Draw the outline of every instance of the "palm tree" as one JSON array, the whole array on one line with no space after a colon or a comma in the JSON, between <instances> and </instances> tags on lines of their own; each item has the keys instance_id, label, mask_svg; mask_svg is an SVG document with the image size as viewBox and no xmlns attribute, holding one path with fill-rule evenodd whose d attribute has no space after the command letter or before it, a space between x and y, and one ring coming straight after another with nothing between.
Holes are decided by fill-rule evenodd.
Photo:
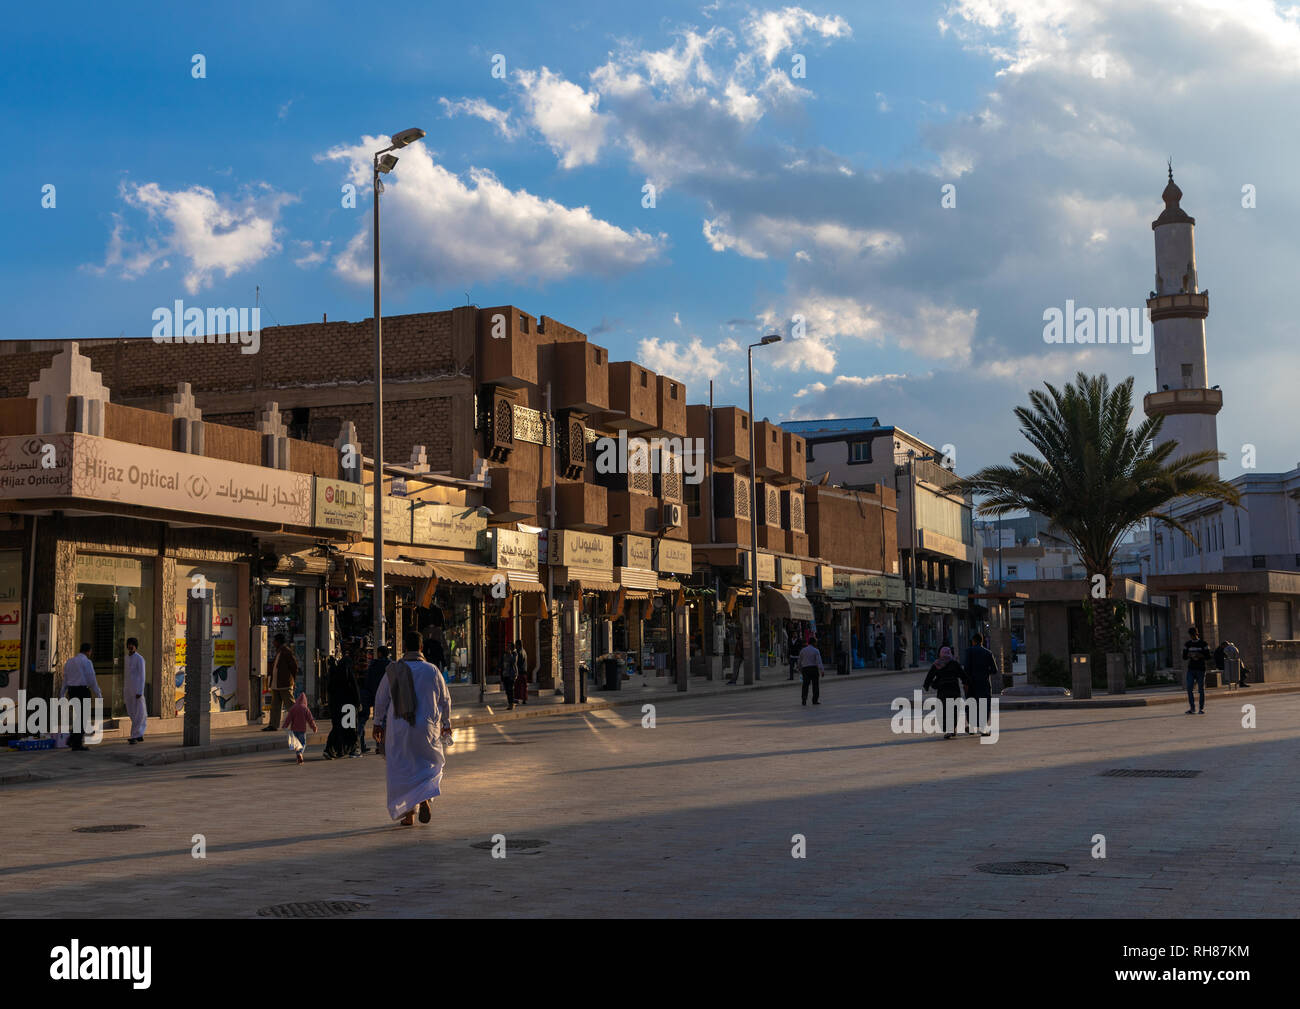
<instances>
[{"instance_id":1,"label":"palm tree","mask_svg":"<svg viewBox=\"0 0 1300 1009\"><path fill-rule=\"evenodd\" d=\"M1238 505L1238 490L1202 468L1226 456L1211 449L1173 457L1178 445L1174 440L1157 443L1164 416L1149 417L1131 429L1133 377L1111 389L1106 375L1088 376L1079 371L1075 384L1067 383L1062 391L1045 382L1046 392L1030 391L1031 406L1014 409L1023 434L1041 457L1019 452L1011 454L1012 465L989 466L959 483L959 490L983 497L979 508L984 515L997 516L1024 509L1045 515L1072 545L1085 567L1089 584L1101 587L1094 600L1094 644L1101 652L1114 650L1115 604L1110 599L1114 556L1122 535L1145 520L1154 520L1195 540L1194 534L1165 511L1174 500L1186 497L1216 499Z\"/></svg>"}]
</instances>

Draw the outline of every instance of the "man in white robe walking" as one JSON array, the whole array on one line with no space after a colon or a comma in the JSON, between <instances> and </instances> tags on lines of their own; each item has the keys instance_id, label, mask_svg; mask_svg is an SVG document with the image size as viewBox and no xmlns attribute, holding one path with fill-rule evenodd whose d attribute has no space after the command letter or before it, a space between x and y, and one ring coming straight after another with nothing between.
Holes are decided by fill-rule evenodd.
<instances>
[{"instance_id":1,"label":"man in white robe walking","mask_svg":"<svg viewBox=\"0 0 1300 1009\"><path fill-rule=\"evenodd\" d=\"M126 711L131 720L131 729L128 743L133 744L143 741L147 722L147 710L145 698L146 667L144 657L138 652L138 640L134 637L129 637L126 642L127 655L125 665L123 688L123 694Z\"/></svg>"},{"instance_id":2,"label":"man in white robe walking","mask_svg":"<svg viewBox=\"0 0 1300 1009\"><path fill-rule=\"evenodd\" d=\"M421 824L431 820L429 801L439 795L444 761L443 739L450 737L451 697L440 670L424 659L422 634L412 631L403 635L404 653L400 660L390 663L376 693L374 708L374 738L382 744L386 765L387 803L390 816L405 826L413 824L417 810Z\"/></svg>"}]
</instances>

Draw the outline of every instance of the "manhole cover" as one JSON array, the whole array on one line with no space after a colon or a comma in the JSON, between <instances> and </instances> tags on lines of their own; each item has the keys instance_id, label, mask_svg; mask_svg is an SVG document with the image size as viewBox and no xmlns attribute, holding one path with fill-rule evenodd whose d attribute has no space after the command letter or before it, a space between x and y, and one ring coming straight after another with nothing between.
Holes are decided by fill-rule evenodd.
<instances>
[{"instance_id":1,"label":"manhole cover","mask_svg":"<svg viewBox=\"0 0 1300 1009\"><path fill-rule=\"evenodd\" d=\"M506 851L543 847L549 845L549 841L538 839L526 839L506 838ZM471 847L483 850L491 850L497 843L489 840L471 843Z\"/></svg>"},{"instance_id":2,"label":"manhole cover","mask_svg":"<svg viewBox=\"0 0 1300 1009\"><path fill-rule=\"evenodd\" d=\"M320 901L298 902L274 905L258 908L257 916L279 918L319 918L340 916L368 908L369 904L362 902L342 900Z\"/></svg>"},{"instance_id":3,"label":"manhole cover","mask_svg":"<svg viewBox=\"0 0 1300 1009\"><path fill-rule=\"evenodd\" d=\"M977 871L994 874L1011 875L1030 875L1049 874L1065 872L1068 868L1066 864L1034 861L1011 861L979 864L975 866Z\"/></svg>"},{"instance_id":4,"label":"manhole cover","mask_svg":"<svg viewBox=\"0 0 1300 1009\"><path fill-rule=\"evenodd\" d=\"M1119 768L1101 772L1100 776L1123 777L1172 778L1192 778L1198 776L1202 771L1191 769L1133 769Z\"/></svg>"},{"instance_id":5,"label":"manhole cover","mask_svg":"<svg viewBox=\"0 0 1300 1009\"><path fill-rule=\"evenodd\" d=\"M210 779L231 777L235 775L227 773L201 773L186 776L187 779Z\"/></svg>"},{"instance_id":6,"label":"manhole cover","mask_svg":"<svg viewBox=\"0 0 1300 1009\"><path fill-rule=\"evenodd\" d=\"M135 824L106 824L75 828L73 829L77 832L86 833L106 833L123 832L138 829L143 829L145 825Z\"/></svg>"}]
</instances>

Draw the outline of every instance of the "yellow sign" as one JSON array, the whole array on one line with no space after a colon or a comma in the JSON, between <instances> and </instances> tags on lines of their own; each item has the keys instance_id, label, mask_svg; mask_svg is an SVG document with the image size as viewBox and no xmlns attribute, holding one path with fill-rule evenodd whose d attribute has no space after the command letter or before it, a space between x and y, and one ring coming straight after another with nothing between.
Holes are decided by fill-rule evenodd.
<instances>
[{"instance_id":1,"label":"yellow sign","mask_svg":"<svg viewBox=\"0 0 1300 1009\"><path fill-rule=\"evenodd\" d=\"M314 500L313 523L315 527L339 531L363 532L365 517L364 502L365 488L360 484L347 481L314 478Z\"/></svg>"},{"instance_id":2,"label":"yellow sign","mask_svg":"<svg viewBox=\"0 0 1300 1009\"><path fill-rule=\"evenodd\" d=\"M622 537L624 552L623 563L624 567L649 570L653 567L652 553L652 541L645 537L627 535Z\"/></svg>"},{"instance_id":3,"label":"yellow sign","mask_svg":"<svg viewBox=\"0 0 1300 1009\"><path fill-rule=\"evenodd\" d=\"M690 543L674 540L664 539L659 541L658 548L658 571L665 573L692 574L692 549Z\"/></svg>"},{"instance_id":4,"label":"yellow sign","mask_svg":"<svg viewBox=\"0 0 1300 1009\"><path fill-rule=\"evenodd\" d=\"M522 571L536 571L538 564L537 534L495 528L491 533L493 544L493 560L497 568Z\"/></svg>"},{"instance_id":5,"label":"yellow sign","mask_svg":"<svg viewBox=\"0 0 1300 1009\"><path fill-rule=\"evenodd\" d=\"M609 536L570 530L555 530L550 533L550 564L608 570L612 572L614 558L613 539Z\"/></svg>"},{"instance_id":6,"label":"yellow sign","mask_svg":"<svg viewBox=\"0 0 1300 1009\"><path fill-rule=\"evenodd\" d=\"M412 512L410 499L392 495L384 495L384 511L383 540L400 543L410 543L412 530ZM373 516L374 510L373 487L365 496L365 518L363 530L363 536L368 539L373 539Z\"/></svg>"},{"instance_id":7,"label":"yellow sign","mask_svg":"<svg viewBox=\"0 0 1300 1009\"><path fill-rule=\"evenodd\" d=\"M477 514L477 507L460 504L422 504L417 502L413 510L413 543L460 549L474 550L478 548L478 536L487 526L487 518Z\"/></svg>"}]
</instances>

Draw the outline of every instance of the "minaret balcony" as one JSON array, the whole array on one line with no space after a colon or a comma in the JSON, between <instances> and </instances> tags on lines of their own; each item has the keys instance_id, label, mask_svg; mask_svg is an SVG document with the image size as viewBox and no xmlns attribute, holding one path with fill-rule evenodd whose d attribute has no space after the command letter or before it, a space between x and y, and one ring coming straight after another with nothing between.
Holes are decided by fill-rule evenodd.
<instances>
[{"instance_id":1,"label":"minaret balcony","mask_svg":"<svg viewBox=\"0 0 1300 1009\"><path fill-rule=\"evenodd\" d=\"M1171 389L1144 395L1144 411L1147 416L1179 414L1217 414L1223 406L1222 391L1215 389Z\"/></svg>"},{"instance_id":2,"label":"minaret balcony","mask_svg":"<svg viewBox=\"0 0 1300 1009\"><path fill-rule=\"evenodd\" d=\"M1193 318L1206 319L1209 310L1208 291L1198 293L1178 293L1154 296L1146 301L1152 323L1171 318Z\"/></svg>"}]
</instances>

